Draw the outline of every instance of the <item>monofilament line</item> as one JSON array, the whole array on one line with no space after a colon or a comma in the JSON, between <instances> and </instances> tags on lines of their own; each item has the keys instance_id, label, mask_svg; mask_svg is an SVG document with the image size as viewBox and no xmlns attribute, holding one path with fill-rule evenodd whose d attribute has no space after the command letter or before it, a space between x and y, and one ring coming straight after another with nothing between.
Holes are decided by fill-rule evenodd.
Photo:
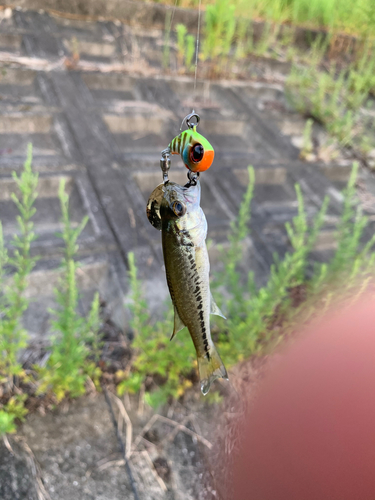
<instances>
[{"instance_id":1,"label":"monofilament line","mask_svg":"<svg viewBox=\"0 0 375 500\"><path fill-rule=\"evenodd\" d=\"M169 31L171 31L172 25L173 20L177 6L177 1L179 0L175 0L174 8L173 9L170 22Z\"/></svg>"},{"instance_id":2,"label":"monofilament line","mask_svg":"<svg viewBox=\"0 0 375 500\"><path fill-rule=\"evenodd\" d=\"M198 27L196 43L196 51L195 66L195 70L194 89L194 93L196 90L197 76L198 60L199 46L200 30L200 26L201 6L201 0L199 0L198 19Z\"/></svg>"}]
</instances>

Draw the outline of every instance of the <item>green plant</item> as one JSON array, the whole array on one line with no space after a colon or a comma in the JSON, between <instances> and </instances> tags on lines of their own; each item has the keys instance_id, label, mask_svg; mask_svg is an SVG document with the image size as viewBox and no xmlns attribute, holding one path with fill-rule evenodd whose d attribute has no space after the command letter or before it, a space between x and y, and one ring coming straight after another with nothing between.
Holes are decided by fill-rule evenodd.
<instances>
[{"instance_id":1,"label":"green plant","mask_svg":"<svg viewBox=\"0 0 375 500\"><path fill-rule=\"evenodd\" d=\"M345 276L355 276L357 271L365 265L365 269L372 265L371 259L368 258L369 252L375 241L375 235L360 249L364 231L368 223L368 218L363 214L361 209L358 204L355 184L357 179L359 164L355 162L346 188L343 193L344 200L343 205L343 212L337 227L337 248L329 266L330 279L335 280L346 280Z\"/></svg>"},{"instance_id":2,"label":"green plant","mask_svg":"<svg viewBox=\"0 0 375 500\"><path fill-rule=\"evenodd\" d=\"M73 397L81 395L85 392L85 383L89 376L96 382L101 373L100 370L90 358L91 354L88 344L92 343L97 351L99 345L97 339L99 324L99 295L95 295L88 318L82 317L78 312L78 302L79 296L76 277L78 265L75 260L78 249L77 241L88 220L86 216L76 228L72 227L69 214L69 198L65 190L65 183L61 181L59 191L59 195L62 214L63 231L59 236L64 240L65 247L62 276L56 292L56 297L59 308L52 312L56 318L53 322L53 327L57 334L53 340L51 354L45 367L36 367L40 380L39 393L51 392L59 402L68 394ZM94 358L98 354L94 352Z\"/></svg>"},{"instance_id":3,"label":"green plant","mask_svg":"<svg viewBox=\"0 0 375 500\"><path fill-rule=\"evenodd\" d=\"M269 341L272 324L275 320L275 314L282 317L290 307L289 293L291 289L302 285L306 280L306 271L308 263L308 256L312 249L324 220L328 204L328 198L325 199L311 227L307 223L307 218L300 186L296 185L296 191L298 203L298 214L291 224L286 223L286 229L293 251L286 253L282 260L275 254L274 263L271 267L267 284L258 290L255 285L253 273L249 273L247 281L242 284L239 269L227 267L227 290L232 297L238 297L240 302L228 300L226 310L229 319L226 333L221 336L220 350L229 365L233 364L261 348L264 342ZM236 223L237 227L242 225L245 211L242 205L243 211L239 216Z\"/></svg>"},{"instance_id":4,"label":"green plant","mask_svg":"<svg viewBox=\"0 0 375 500\"><path fill-rule=\"evenodd\" d=\"M184 61L186 48L185 47L185 38L187 33L187 29L185 25L183 24L179 24L176 26L177 40L177 57L180 65L182 65Z\"/></svg>"},{"instance_id":5,"label":"green plant","mask_svg":"<svg viewBox=\"0 0 375 500\"><path fill-rule=\"evenodd\" d=\"M3 410L0 410L0 436L16 432L16 426L14 422L15 418L15 416Z\"/></svg>"},{"instance_id":6,"label":"green plant","mask_svg":"<svg viewBox=\"0 0 375 500\"><path fill-rule=\"evenodd\" d=\"M282 23L290 23L318 30L328 31L341 34L343 32L363 36L372 36L375 26L375 16L372 0L362 0L355 2L348 2L348 0L254 0L227 0L227 5L235 6L235 12L238 17L244 17ZM200 3L198 0L180 0L177 6L188 8L193 7L197 8ZM202 6L214 4L217 0L202 0ZM174 6L176 0L163 0L164 3Z\"/></svg>"},{"instance_id":7,"label":"green plant","mask_svg":"<svg viewBox=\"0 0 375 500\"><path fill-rule=\"evenodd\" d=\"M27 335L21 323L23 313L27 309L29 301L25 296L28 277L37 259L31 256L30 249L31 244L35 237L32 218L35 213L34 203L37 196L38 175L32 172L32 147L29 143L26 162L20 175L12 174L18 189L18 193L11 196L19 211L17 218L18 230L11 243L13 255L9 256L4 244L2 226L0 221L0 288L1 292L0 299L0 375L5 394L8 398L21 378L25 380L27 376L18 360L20 352L27 344ZM19 394L10 397L6 403L1 405L0 414L0 435L15 432L14 419L22 420L27 412L24 406L26 396ZM6 271L9 267L13 270L13 274L7 275Z\"/></svg>"},{"instance_id":8,"label":"green plant","mask_svg":"<svg viewBox=\"0 0 375 500\"><path fill-rule=\"evenodd\" d=\"M337 138L342 146L352 145L355 139L363 130L359 113L355 110L349 109L348 104L349 98L353 106L355 101L355 97L352 91L348 89L348 82L346 78L346 70L343 70L337 74L335 65L331 66L329 71L321 71L315 66L305 67L293 65L289 76L287 80L287 97L295 108L303 114L312 116L321 123L325 125L330 135ZM362 100L357 97L357 102L358 106L361 104Z\"/></svg>"},{"instance_id":9,"label":"green plant","mask_svg":"<svg viewBox=\"0 0 375 500\"><path fill-rule=\"evenodd\" d=\"M2 405L2 409L0 411L0 436L16 432L15 420L24 421L25 417L28 412L24 405L25 401L27 398L27 394L16 394L10 398L6 404Z\"/></svg>"},{"instance_id":10,"label":"green plant","mask_svg":"<svg viewBox=\"0 0 375 500\"><path fill-rule=\"evenodd\" d=\"M205 19L206 23L205 30L205 37L203 42L202 59L205 60L209 59L213 60L221 56L225 56L229 54L235 33L236 23L234 14L235 12L235 6L230 4L227 0L216 0L214 4L207 6Z\"/></svg>"},{"instance_id":11,"label":"green plant","mask_svg":"<svg viewBox=\"0 0 375 500\"><path fill-rule=\"evenodd\" d=\"M374 286L375 253L373 249L375 242L375 234L364 243L365 230L368 226L368 218L361 213L355 187L358 171L358 163L354 163L352 171L346 188L343 192L343 210L337 227L336 236L337 245L334 254L329 262L316 265L314 273L308 284L307 300L298 308L289 312L290 326L284 330L286 334L293 329L296 318L299 325L307 321L319 311L324 312L334 300L338 302L347 301L354 302L369 288Z\"/></svg>"},{"instance_id":12,"label":"green plant","mask_svg":"<svg viewBox=\"0 0 375 500\"><path fill-rule=\"evenodd\" d=\"M308 119L306 122L304 129L303 136L303 143L302 148L300 152L300 158L305 159L307 159L309 155L311 155L313 151L312 133L313 121L312 119Z\"/></svg>"},{"instance_id":13,"label":"green plant","mask_svg":"<svg viewBox=\"0 0 375 500\"><path fill-rule=\"evenodd\" d=\"M19 233L15 235L11 243L13 248L13 255L9 256L4 245L1 223L0 227L0 282L3 293L0 297L0 374L2 382L7 382L8 389L11 390L14 382L14 377L24 377L25 374L18 360L19 353L26 345L27 335L21 323L22 316L28 305L28 300L25 296L28 276L34 266L37 259L30 254L30 246L35 237L32 218L35 213L34 203L37 195L38 174L32 173L32 147L29 143L27 156L22 173L19 175L12 173L18 189L18 194L13 193L12 198L18 209L17 221ZM12 275L8 277L4 276L6 266L10 266L14 271Z\"/></svg>"},{"instance_id":14,"label":"green plant","mask_svg":"<svg viewBox=\"0 0 375 500\"><path fill-rule=\"evenodd\" d=\"M272 46L275 46L280 29L280 25L274 24L268 23L270 22L265 22L263 26L261 37L255 45L253 51L255 55L259 56L263 56L269 51Z\"/></svg>"},{"instance_id":15,"label":"green plant","mask_svg":"<svg viewBox=\"0 0 375 500\"><path fill-rule=\"evenodd\" d=\"M255 182L255 175L253 167L248 166L248 172L249 180L247 188L239 209L239 213L237 218L231 222L230 231L228 238L228 247L224 249L220 248L223 265L223 270L217 275L216 279L213 283L214 288L223 288L231 291L230 295L227 299L227 309L237 316L244 307L244 302L245 298L241 284L241 274L237 271L237 267L242 259L243 251L243 243L248 234L248 225L250 221L251 215L250 207L253 195Z\"/></svg>"},{"instance_id":16,"label":"green plant","mask_svg":"<svg viewBox=\"0 0 375 500\"><path fill-rule=\"evenodd\" d=\"M238 20L237 27L235 37L236 48L235 55L236 59L240 59L246 56L247 51L246 50L246 41L248 37L250 22L247 18L241 18Z\"/></svg>"},{"instance_id":17,"label":"green plant","mask_svg":"<svg viewBox=\"0 0 375 500\"><path fill-rule=\"evenodd\" d=\"M188 71L191 71L193 68L193 62L196 49L196 40L194 36L190 34L186 36L186 50L185 61L185 65Z\"/></svg>"},{"instance_id":18,"label":"green plant","mask_svg":"<svg viewBox=\"0 0 375 500\"><path fill-rule=\"evenodd\" d=\"M195 43L196 39L193 35L187 34L187 30L186 26L182 24L178 24L176 27L177 37L177 58L180 66L184 65L187 71L191 71L193 67L193 58L196 50Z\"/></svg>"}]
</instances>

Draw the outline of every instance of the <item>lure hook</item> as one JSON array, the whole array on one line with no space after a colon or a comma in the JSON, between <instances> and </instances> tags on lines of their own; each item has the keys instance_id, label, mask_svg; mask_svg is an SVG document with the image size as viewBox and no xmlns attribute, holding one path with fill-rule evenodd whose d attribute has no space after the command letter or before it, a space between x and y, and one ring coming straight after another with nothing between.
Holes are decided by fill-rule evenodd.
<instances>
[{"instance_id":1,"label":"lure hook","mask_svg":"<svg viewBox=\"0 0 375 500\"><path fill-rule=\"evenodd\" d=\"M189 129L192 129L198 125L200 121L200 117L193 109L192 113L188 114L183 120L181 124L180 131L181 131L184 124L185 122ZM197 119L195 123L191 123L190 120L193 119L193 118Z\"/></svg>"}]
</instances>

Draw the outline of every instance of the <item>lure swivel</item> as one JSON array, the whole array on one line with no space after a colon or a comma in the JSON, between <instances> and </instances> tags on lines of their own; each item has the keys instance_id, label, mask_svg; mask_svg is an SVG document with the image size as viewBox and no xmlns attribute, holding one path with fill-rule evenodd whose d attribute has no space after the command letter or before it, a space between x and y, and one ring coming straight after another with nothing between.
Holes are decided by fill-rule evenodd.
<instances>
[{"instance_id":1,"label":"lure swivel","mask_svg":"<svg viewBox=\"0 0 375 500\"><path fill-rule=\"evenodd\" d=\"M169 147L164 150L161 153L162 156L160 160L160 167L162 171L163 175L163 181L165 185L169 182L168 173L169 169L170 171L171 162L170 155L170 151Z\"/></svg>"}]
</instances>

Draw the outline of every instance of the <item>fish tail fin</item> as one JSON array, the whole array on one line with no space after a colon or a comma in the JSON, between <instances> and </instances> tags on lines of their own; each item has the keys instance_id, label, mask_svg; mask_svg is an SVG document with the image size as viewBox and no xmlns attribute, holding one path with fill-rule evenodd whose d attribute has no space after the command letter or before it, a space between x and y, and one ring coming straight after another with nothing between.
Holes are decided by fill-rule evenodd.
<instances>
[{"instance_id":1,"label":"fish tail fin","mask_svg":"<svg viewBox=\"0 0 375 500\"><path fill-rule=\"evenodd\" d=\"M228 375L225 367L214 345L212 345L207 354L203 356L198 357L198 364L201 386L201 390L204 396L209 392L211 384L215 380L219 378L223 378L228 380Z\"/></svg>"}]
</instances>

